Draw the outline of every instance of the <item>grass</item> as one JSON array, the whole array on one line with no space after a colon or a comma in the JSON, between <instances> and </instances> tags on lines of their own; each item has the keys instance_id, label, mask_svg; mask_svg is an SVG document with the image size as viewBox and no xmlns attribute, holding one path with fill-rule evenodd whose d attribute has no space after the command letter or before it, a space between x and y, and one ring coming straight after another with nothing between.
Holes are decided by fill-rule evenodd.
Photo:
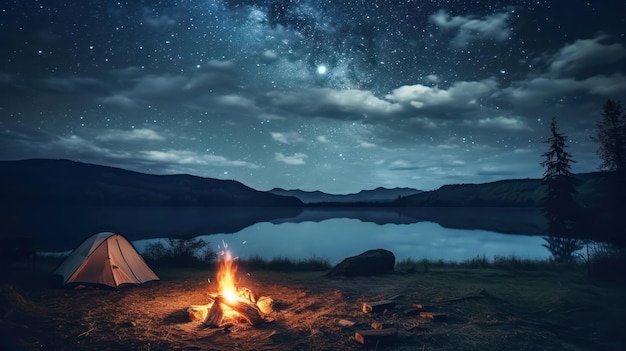
<instances>
[{"instance_id":1,"label":"grass","mask_svg":"<svg viewBox=\"0 0 626 351\"><path fill-rule=\"evenodd\" d=\"M212 273L205 267L159 267L160 282L146 287L130 287L118 290L85 289L71 290L48 287L46 280L57 262L43 259L32 266L11 267L0 279L0 326L8 338L0 341L0 346L26 350L59 349L70 345L77 350L110 349L164 350L179 349L206 349L208 345L216 351L239 349L307 350L365 350L353 338L356 330L370 329L372 322L391 325L402 333L393 344L376 347L378 351L387 350L621 350L625 344L626 284L622 282L597 282L588 278L585 264L526 260L514 257L488 259L478 256L460 263L410 259L397 262L396 271L403 273L345 279L328 278L322 272L310 271L312 265L323 271L331 268L325 259L292 260L284 257L267 260L258 257L238 262L238 286L249 288L258 296L269 296L277 303L272 322L253 328L237 322L227 330L199 328L197 323L189 322L185 311L189 305L208 303L207 294L218 290L216 282L206 280ZM402 313L416 303L434 306L435 311L448 314L446 323L433 322ZM385 299L395 295L397 306L388 313L368 314L362 312L362 302ZM341 318L357 322L353 328L340 327L337 323Z\"/></svg>"},{"instance_id":2,"label":"grass","mask_svg":"<svg viewBox=\"0 0 626 351\"><path fill-rule=\"evenodd\" d=\"M396 263L396 269L400 271L409 273L420 272L427 272L433 268L456 268L479 269L494 268L510 270L551 270L561 268L565 266L577 267L582 265L578 263L560 263L547 260L537 260L525 259L514 256L505 257L497 256L490 260L485 256L476 256L476 257L459 262L439 260L429 260L427 259L417 260L409 258L401 260Z\"/></svg>"},{"instance_id":3,"label":"grass","mask_svg":"<svg viewBox=\"0 0 626 351\"><path fill-rule=\"evenodd\" d=\"M296 260L284 257L277 257L270 260L264 259L257 255L245 260L240 260L238 266L248 269L263 269L273 271L288 272L292 271L307 272L316 272L325 271L331 269L332 267L330 263L327 259L312 257L314 258Z\"/></svg>"}]
</instances>

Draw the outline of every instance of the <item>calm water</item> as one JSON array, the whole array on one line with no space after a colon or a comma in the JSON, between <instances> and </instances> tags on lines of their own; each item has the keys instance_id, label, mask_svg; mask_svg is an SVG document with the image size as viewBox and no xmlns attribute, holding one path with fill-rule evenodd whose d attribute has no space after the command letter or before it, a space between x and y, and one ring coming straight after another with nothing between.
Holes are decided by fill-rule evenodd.
<instances>
[{"instance_id":1,"label":"calm water","mask_svg":"<svg viewBox=\"0 0 626 351\"><path fill-rule=\"evenodd\" d=\"M364 222L355 219L338 218L315 222L287 223L259 223L232 234L214 234L199 237L210 243L213 249L217 251L227 245L233 254L243 259L258 256L267 259L282 257L295 259L326 258L334 265L346 257L355 255L369 249L384 248L393 251L399 261L406 258L454 261L461 261L483 255L490 259L496 256L513 256L532 259L547 259L551 256L549 251L541 245L545 242L541 236L503 234L491 231L474 229L450 229L433 222L422 222L410 224L379 224ZM140 240L134 242L140 252L155 240Z\"/></svg>"},{"instance_id":2,"label":"calm water","mask_svg":"<svg viewBox=\"0 0 626 351\"><path fill-rule=\"evenodd\" d=\"M142 251L153 241L176 236L200 237L209 242L215 250L227 243L234 255L243 258L258 256L268 259L282 257L295 259L324 258L333 263L369 249L384 248L393 251L398 260L407 258L458 261L480 256L513 256L532 259L545 259L550 257L550 252L542 246L544 220L537 209L467 208L368 209L346 208L333 209L323 208L294 209L290 208L218 208L196 207L127 207L77 208L75 207L26 209L6 216L3 221L11 231L37 237L42 252L59 252L73 249L89 236L102 231L111 231L125 235Z\"/></svg>"}]
</instances>

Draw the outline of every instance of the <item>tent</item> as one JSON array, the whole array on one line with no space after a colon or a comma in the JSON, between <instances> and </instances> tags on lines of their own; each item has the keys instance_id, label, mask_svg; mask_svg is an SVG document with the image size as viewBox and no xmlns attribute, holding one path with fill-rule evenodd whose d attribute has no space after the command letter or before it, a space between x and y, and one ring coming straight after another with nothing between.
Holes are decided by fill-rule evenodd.
<instances>
[{"instance_id":1,"label":"tent","mask_svg":"<svg viewBox=\"0 0 626 351\"><path fill-rule=\"evenodd\" d=\"M81 283L103 284L113 287L118 287L123 284L140 284L150 281L159 280L158 276L150 269L132 244L122 235L109 232L103 232L91 236L76 248L55 271L54 274L62 276L64 284Z\"/></svg>"}]
</instances>

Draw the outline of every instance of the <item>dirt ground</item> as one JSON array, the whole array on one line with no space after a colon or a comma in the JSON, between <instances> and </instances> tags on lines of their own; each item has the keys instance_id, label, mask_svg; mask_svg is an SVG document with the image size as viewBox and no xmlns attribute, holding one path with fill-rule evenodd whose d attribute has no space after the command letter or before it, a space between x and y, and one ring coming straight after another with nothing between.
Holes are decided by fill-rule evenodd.
<instances>
[{"instance_id":1,"label":"dirt ground","mask_svg":"<svg viewBox=\"0 0 626 351\"><path fill-rule=\"evenodd\" d=\"M217 290L210 270L156 269L162 280L146 286L130 286L119 290L86 288L69 290L53 287L49 278L53 268L41 263L35 266L13 266L0 282L0 350L356 350L626 350L625 311L626 284L620 283L591 283L582 272L511 271L491 269L438 268L427 272L395 273L380 276L342 279L324 277L323 272L272 272L268 271L238 272L238 286L250 288L256 297L269 296L275 301L275 309L260 326L252 327L242 320L236 320L220 328L204 328L198 321L190 322L186 310L190 305L210 303L207 294ZM372 329L373 322L399 331L397 337L387 343L361 345L354 338L356 331ZM437 322L404 313L415 304L424 304L434 312L445 313L447 319ZM363 313L363 303L391 298L396 302L395 308L378 313ZM341 319L354 322L354 326L341 326Z\"/></svg>"}]
</instances>

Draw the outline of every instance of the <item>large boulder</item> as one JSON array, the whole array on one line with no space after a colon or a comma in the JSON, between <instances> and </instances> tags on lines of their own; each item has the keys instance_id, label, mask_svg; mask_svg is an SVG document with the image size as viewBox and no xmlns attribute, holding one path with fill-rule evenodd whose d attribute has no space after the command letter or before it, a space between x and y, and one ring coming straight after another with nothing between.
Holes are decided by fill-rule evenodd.
<instances>
[{"instance_id":1,"label":"large boulder","mask_svg":"<svg viewBox=\"0 0 626 351\"><path fill-rule=\"evenodd\" d=\"M366 251L356 256L348 257L334 267L328 274L328 276L369 276L391 272L394 270L395 262L395 255L390 251L383 249L375 249Z\"/></svg>"}]
</instances>

